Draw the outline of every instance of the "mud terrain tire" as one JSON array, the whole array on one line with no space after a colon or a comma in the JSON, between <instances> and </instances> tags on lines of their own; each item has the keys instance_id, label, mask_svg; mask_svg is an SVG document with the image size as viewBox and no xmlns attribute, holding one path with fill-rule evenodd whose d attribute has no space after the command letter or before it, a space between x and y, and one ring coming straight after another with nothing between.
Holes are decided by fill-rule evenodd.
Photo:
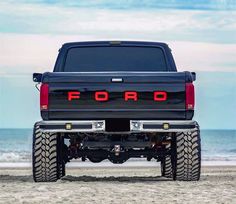
<instances>
[{"instance_id":1,"label":"mud terrain tire","mask_svg":"<svg viewBox=\"0 0 236 204\"><path fill-rule=\"evenodd\" d=\"M43 132L39 129L39 125L36 123L34 127L33 138L33 151L32 155L33 169L33 178L35 182L54 182L56 181L65 175L65 164L62 159L62 157L59 153L59 151L60 141L58 136L57 133L47 133Z\"/></svg>"},{"instance_id":2,"label":"mud terrain tire","mask_svg":"<svg viewBox=\"0 0 236 204\"><path fill-rule=\"evenodd\" d=\"M176 137L174 137L175 141L173 142L174 144L173 151L175 152L173 155L172 161L173 167L173 178L174 180L183 181L197 181L200 179L201 163L201 148L200 133L199 128L197 125L196 128L190 132L186 132L176 133Z\"/></svg>"}]
</instances>

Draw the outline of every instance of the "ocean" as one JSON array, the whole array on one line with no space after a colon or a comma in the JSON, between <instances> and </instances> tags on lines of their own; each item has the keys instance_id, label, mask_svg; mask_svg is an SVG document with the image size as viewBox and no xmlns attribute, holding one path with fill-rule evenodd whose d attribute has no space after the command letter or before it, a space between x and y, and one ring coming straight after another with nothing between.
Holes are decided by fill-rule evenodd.
<instances>
[{"instance_id":1,"label":"ocean","mask_svg":"<svg viewBox=\"0 0 236 204\"><path fill-rule=\"evenodd\" d=\"M236 130L201 130L202 152L202 161L236 161ZM32 138L32 129L0 129L0 162L2 163L11 162L9 163L20 162L31 162Z\"/></svg>"}]
</instances>

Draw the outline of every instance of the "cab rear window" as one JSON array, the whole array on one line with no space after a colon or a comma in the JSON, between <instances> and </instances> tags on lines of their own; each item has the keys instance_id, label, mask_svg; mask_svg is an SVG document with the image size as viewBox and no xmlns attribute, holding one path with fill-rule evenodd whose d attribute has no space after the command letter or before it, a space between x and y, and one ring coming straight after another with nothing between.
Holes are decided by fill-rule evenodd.
<instances>
[{"instance_id":1,"label":"cab rear window","mask_svg":"<svg viewBox=\"0 0 236 204\"><path fill-rule=\"evenodd\" d=\"M164 53L162 49L157 47L140 47L110 46L105 47L78 47L70 48L67 53L65 62L64 67L64 72L90 72L119 71L167 71L166 59Z\"/></svg>"}]
</instances>

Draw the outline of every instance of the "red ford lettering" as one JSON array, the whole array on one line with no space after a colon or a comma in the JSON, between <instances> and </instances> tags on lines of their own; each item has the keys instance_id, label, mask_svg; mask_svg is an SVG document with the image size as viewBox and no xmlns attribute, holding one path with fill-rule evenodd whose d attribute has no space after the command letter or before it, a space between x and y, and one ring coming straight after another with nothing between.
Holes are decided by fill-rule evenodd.
<instances>
[{"instance_id":1,"label":"red ford lettering","mask_svg":"<svg viewBox=\"0 0 236 204\"><path fill-rule=\"evenodd\" d=\"M125 91L123 95L123 100L126 101L138 101L140 96L141 98L142 96L142 94L137 92L133 91ZM98 91L94 93L94 97L95 101L97 101L104 102L109 100L109 93L105 91ZM168 100L167 99L167 93L164 91L155 91L154 93L153 91L153 96L152 96L154 101L160 102ZM68 93L68 101L76 100L79 99L83 98L83 96L80 92L76 91L71 91L69 92ZM148 93L143 93L143 94L147 94Z\"/></svg>"},{"instance_id":2,"label":"red ford lettering","mask_svg":"<svg viewBox=\"0 0 236 204\"><path fill-rule=\"evenodd\" d=\"M138 100L138 96L137 92L125 92L124 97L125 101L131 100L136 101Z\"/></svg>"},{"instance_id":3,"label":"red ford lettering","mask_svg":"<svg viewBox=\"0 0 236 204\"><path fill-rule=\"evenodd\" d=\"M154 93L154 101L166 101L167 99L167 93L162 91L157 91L155 92Z\"/></svg>"},{"instance_id":4,"label":"red ford lettering","mask_svg":"<svg viewBox=\"0 0 236 204\"><path fill-rule=\"evenodd\" d=\"M68 100L71 101L73 99L79 99L80 97L80 92L76 91L70 91L72 92L68 92Z\"/></svg>"},{"instance_id":5,"label":"red ford lettering","mask_svg":"<svg viewBox=\"0 0 236 204\"><path fill-rule=\"evenodd\" d=\"M108 101L109 96L108 93L109 92L101 91L99 92L95 92L95 100L98 101Z\"/></svg>"}]
</instances>

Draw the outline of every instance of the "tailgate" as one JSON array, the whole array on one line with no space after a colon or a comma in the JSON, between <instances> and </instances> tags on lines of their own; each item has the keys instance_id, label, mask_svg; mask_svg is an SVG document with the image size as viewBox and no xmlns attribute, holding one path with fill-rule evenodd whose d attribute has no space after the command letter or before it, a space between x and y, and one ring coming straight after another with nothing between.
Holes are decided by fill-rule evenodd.
<instances>
[{"instance_id":1,"label":"tailgate","mask_svg":"<svg viewBox=\"0 0 236 204\"><path fill-rule=\"evenodd\" d=\"M185 84L188 82L192 82L192 75L188 72L167 72L163 73L159 72L134 72L130 73L104 72L105 73L98 72L96 73L45 73L43 76L43 82L49 85L49 100L48 110L42 111L42 116L46 119L67 119L75 120L80 119L95 119L118 118L141 119L186 119L187 113L185 106Z\"/></svg>"}]
</instances>

